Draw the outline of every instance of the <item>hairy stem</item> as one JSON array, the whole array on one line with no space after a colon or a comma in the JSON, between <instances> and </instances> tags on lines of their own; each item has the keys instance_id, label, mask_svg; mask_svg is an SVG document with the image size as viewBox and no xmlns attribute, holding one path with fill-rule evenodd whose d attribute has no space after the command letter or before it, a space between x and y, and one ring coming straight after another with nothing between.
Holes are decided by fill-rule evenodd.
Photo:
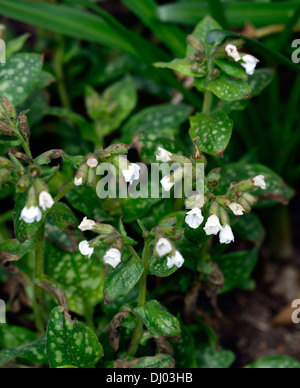
<instances>
[{"instance_id":1,"label":"hairy stem","mask_svg":"<svg viewBox=\"0 0 300 388\"><path fill-rule=\"evenodd\" d=\"M73 187L74 185L74 181L71 181L58 195L54 198L54 202L56 203L60 201Z\"/></svg>"},{"instance_id":2,"label":"hairy stem","mask_svg":"<svg viewBox=\"0 0 300 388\"><path fill-rule=\"evenodd\" d=\"M45 224L43 223L38 230L36 237L36 253L35 260L34 283L34 308L36 324L38 330L42 333L45 331L44 320L43 290L37 284L37 280L42 278L44 273L44 244Z\"/></svg>"},{"instance_id":3,"label":"hairy stem","mask_svg":"<svg viewBox=\"0 0 300 388\"><path fill-rule=\"evenodd\" d=\"M139 298L138 303L138 307L144 307L146 302L147 284L147 280L149 261L151 253L151 246L150 241L148 238L145 243L144 251L142 261L143 259L144 270L140 281ZM137 352L143 333L143 321L139 318L137 318L137 324L133 336L129 350L129 356L135 356Z\"/></svg>"},{"instance_id":4,"label":"hairy stem","mask_svg":"<svg viewBox=\"0 0 300 388\"><path fill-rule=\"evenodd\" d=\"M209 113L211 109L213 95L212 92L208 91L206 91L204 95L204 98L203 109L202 113Z\"/></svg>"}]
</instances>

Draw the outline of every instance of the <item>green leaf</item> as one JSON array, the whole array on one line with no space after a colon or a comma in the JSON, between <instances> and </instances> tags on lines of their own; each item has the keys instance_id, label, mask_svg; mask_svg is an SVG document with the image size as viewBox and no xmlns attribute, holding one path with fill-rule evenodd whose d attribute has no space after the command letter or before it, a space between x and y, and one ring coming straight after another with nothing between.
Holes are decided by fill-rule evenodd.
<instances>
[{"instance_id":1,"label":"green leaf","mask_svg":"<svg viewBox=\"0 0 300 388\"><path fill-rule=\"evenodd\" d=\"M233 352L221 349L219 351L215 349L210 345L204 345L196 349L196 355L198 366L198 368L205 369L227 369L232 365L235 360L235 356Z\"/></svg>"},{"instance_id":2,"label":"green leaf","mask_svg":"<svg viewBox=\"0 0 300 388\"><path fill-rule=\"evenodd\" d=\"M28 33L24 33L26 34L21 35L16 38L11 40L7 43L6 52L6 56L7 58L19 51L21 50L27 40L30 36L30 34Z\"/></svg>"},{"instance_id":3,"label":"green leaf","mask_svg":"<svg viewBox=\"0 0 300 388\"><path fill-rule=\"evenodd\" d=\"M33 88L36 89L43 89L49 86L56 81L56 80L53 75L48 72L44 71L41 71L34 83Z\"/></svg>"},{"instance_id":4,"label":"green leaf","mask_svg":"<svg viewBox=\"0 0 300 388\"><path fill-rule=\"evenodd\" d=\"M240 235L243 239L251 241L257 244L262 244L263 241L266 235L266 232L262 223L256 214L252 212L236 219L232 225L235 232Z\"/></svg>"},{"instance_id":5,"label":"green leaf","mask_svg":"<svg viewBox=\"0 0 300 388\"><path fill-rule=\"evenodd\" d=\"M136 106L137 102L137 93L132 78L127 76L122 80L115 83L108 87L101 96L92 89L87 88L86 103L88 110L89 116L98 123L101 136L102 137L106 136L119 127L122 122L126 119Z\"/></svg>"},{"instance_id":6,"label":"green leaf","mask_svg":"<svg viewBox=\"0 0 300 388\"><path fill-rule=\"evenodd\" d=\"M120 265L112 272L105 278L104 289L104 297L107 302L112 302L123 296L127 295L131 291L141 278L144 269L143 264L137 257L132 257Z\"/></svg>"},{"instance_id":7,"label":"green leaf","mask_svg":"<svg viewBox=\"0 0 300 388\"><path fill-rule=\"evenodd\" d=\"M175 266L171 269L167 267L167 260L166 258L158 259L157 257L153 256L152 257L149 266L149 274L157 276L162 278L171 276L174 273L178 270L178 266Z\"/></svg>"},{"instance_id":8,"label":"green leaf","mask_svg":"<svg viewBox=\"0 0 300 388\"><path fill-rule=\"evenodd\" d=\"M68 229L74 229L78 226L78 222L76 217L72 210L66 204L62 203L56 203L51 209L49 213L52 219L54 225L63 230Z\"/></svg>"},{"instance_id":9,"label":"green leaf","mask_svg":"<svg viewBox=\"0 0 300 388\"><path fill-rule=\"evenodd\" d=\"M195 72L191 69L192 65L192 64L189 59L185 58L180 58L182 59L175 59L171 62L168 63L162 62L155 63L154 66L158 68L165 68L173 70L176 72L185 76L199 78L203 77L205 74L202 75L196 72Z\"/></svg>"},{"instance_id":10,"label":"green leaf","mask_svg":"<svg viewBox=\"0 0 300 388\"><path fill-rule=\"evenodd\" d=\"M193 33L193 35L197 37L204 45L206 49L206 53L208 57L208 53L209 47L208 47L206 38L208 33L213 30L222 30L222 28L212 17L208 16L206 16L196 27ZM193 48L189 47L188 46L187 55L191 55L195 53L194 52Z\"/></svg>"},{"instance_id":11,"label":"green leaf","mask_svg":"<svg viewBox=\"0 0 300 388\"><path fill-rule=\"evenodd\" d=\"M188 327L184 325L180 321L181 329L181 338L180 342L173 344L174 352L174 356L176 363L176 368L197 368L197 362L195 354L195 342L192 334Z\"/></svg>"},{"instance_id":12,"label":"green leaf","mask_svg":"<svg viewBox=\"0 0 300 388\"><path fill-rule=\"evenodd\" d=\"M37 335L33 332L25 328L17 326L4 325L0 325L0 348L4 349L5 348L10 348L19 347L27 343L33 342L37 339Z\"/></svg>"},{"instance_id":13,"label":"green leaf","mask_svg":"<svg viewBox=\"0 0 300 388\"><path fill-rule=\"evenodd\" d=\"M215 59L215 62L220 68L223 72L232 77L234 77L246 81L248 80L248 76L244 69L241 68L241 67L234 63L226 60L220 59Z\"/></svg>"},{"instance_id":14,"label":"green leaf","mask_svg":"<svg viewBox=\"0 0 300 388\"><path fill-rule=\"evenodd\" d=\"M228 101L230 102L240 100L250 96L250 90L248 85L245 81L241 80L235 79L230 78L224 75L223 75L215 80L211 81L207 83L207 90L213 92L216 96L222 100Z\"/></svg>"},{"instance_id":15,"label":"green leaf","mask_svg":"<svg viewBox=\"0 0 300 388\"><path fill-rule=\"evenodd\" d=\"M246 179L253 178L259 175L263 175L265 178L267 186L267 190L263 190L259 188L253 191L253 195L258 195L263 202L259 202L256 206L265 206L274 204L274 201L284 204L288 204L289 200L293 197L294 191L289 187L285 183L277 174L267 167L259 164L236 163L227 166L222 169L222 174L217 191L218 193L223 194L227 191L232 182L238 182Z\"/></svg>"},{"instance_id":16,"label":"green leaf","mask_svg":"<svg viewBox=\"0 0 300 388\"><path fill-rule=\"evenodd\" d=\"M197 139L197 145L200 151L204 152L210 155L218 156L222 156L225 150L228 145L231 138L233 126L233 121L229 118L227 114L223 112L219 112L217 113L213 113L207 114L203 113L195 115L190 118L191 126L190 132L190 136L195 140Z\"/></svg>"},{"instance_id":17,"label":"green leaf","mask_svg":"<svg viewBox=\"0 0 300 388\"><path fill-rule=\"evenodd\" d=\"M100 218L107 218L107 213L103 210L102 205L103 201L99 199L94 189L90 187L84 185L79 187L75 187L66 194L66 197L71 206L75 209L81 212L86 216L91 219Z\"/></svg>"},{"instance_id":18,"label":"green leaf","mask_svg":"<svg viewBox=\"0 0 300 388\"><path fill-rule=\"evenodd\" d=\"M0 72L0 93L1 97L6 96L13 104L18 105L26 99L30 92L36 79L41 71L42 67L42 57L37 54L20 53L9 57L5 66Z\"/></svg>"},{"instance_id":19,"label":"green leaf","mask_svg":"<svg viewBox=\"0 0 300 388\"><path fill-rule=\"evenodd\" d=\"M54 149L49 151L48 151L40 155L36 158L34 159L34 163L38 164L39 165L46 165L50 164L52 160L58 159L65 155L64 151L62 150Z\"/></svg>"},{"instance_id":20,"label":"green leaf","mask_svg":"<svg viewBox=\"0 0 300 388\"><path fill-rule=\"evenodd\" d=\"M290 16L297 10L298 5L298 1L281 1L277 2L261 1L228 1L223 2L225 13L228 23L233 28L243 28L245 24L245 16L249 23L254 25L256 27L266 27L266 15L268 15L268 24L284 24L290 20ZM210 3L205 1L199 1L182 1L163 5L158 8L158 19L167 23L178 23L193 26L206 15L210 13Z\"/></svg>"},{"instance_id":21,"label":"green leaf","mask_svg":"<svg viewBox=\"0 0 300 388\"><path fill-rule=\"evenodd\" d=\"M36 341L22 346L4 350L0 351L0 366L4 366L9 362L17 358L24 359L37 364L46 365L48 364L48 361L46 353L46 338L42 337Z\"/></svg>"},{"instance_id":22,"label":"green leaf","mask_svg":"<svg viewBox=\"0 0 300 388\"><path fill-rule=\"evenodd\" d=\"M89 260L78 252L74 253L65 252L58 248L47 242L46 247L46 263L47 274L56 280L63 288L66 294L70 310L73 312L83 316L90 314L94 307L103 300L103 293L104 275L102 266L94 256L91 260Z\"/></svg>"},{"instance_id":23,"label":"green leaf","mask_svg":"<svg viewBox=\"0 0 300 388\"><path fill-rule=\"evenodd\" d=\"M0 251L2 255L5 255L5 252L8 252L16 256L16 260L20 259L25 255L34 249L35 245L35 239L29 239L22 243L15 239L11 240L8 240L1 243L0 244Z\"/></svg>"},{"instance_id":24,"label":"green leaf","mask_svg":"<svg viewBox=\"0 0 300 388\"><path fill-rule=\"evenodd\" d=\"M159 354L153 357L145 357L133 360L134 361L127 361L119 360L114 363L114 368L120 368L141 369L145 369L143 368L152 369L157 369L174 368L174 361L172 357L166 354Z\"/></svg>"},{"instance_id":25,"label":"green leaf","mask_svg":"<svg viewBox=\"0 0 300 388\"><path fill-rule=\"evenodd\" d=\"M156 17L158 9L157 2L153 0L145 0L141 2L140 0L122 0L130 10L138 16L143 22L147 26L152 30L154 34L172 50L175 55L179 56L184 55L185 45L185 35L183 31L178 27L174 25L164 23L158 21Z\"/></svg>"},{"instance_id":26,"label":"green leaf","mask_svg":"<svg viewBox=\"0 0 300 388\"><path fill-rule=\"evenodd\" d=\"M47 353L50 363L53 368L63 367L67 365L74 366L78 368L93 368L104 355L102 347L93 331L81 322L77 321L72 321L70 316L63 311L61 307L56 307L51 313L47 333Z\"/></svg>"},{"instance_id":27,"label":"green leaf","mask_svg":"<svg viewBox=\"0 0 300 388\"><path fill-rule=\"evenodd\" d=\"M143 131L139 132L137 136L133 140L131 147L135 147L139 153L143 162L148 163L157 163L156 158L157 152L159 147L166 149L170 152L176 154L184 154L186 151L178 139L177 141L173 136L169 136L166 132L168 131L150 131ZM172 130L168 132L173 132Z\"/></svg>"},{"instance_id":28,"label":"green leaf","mask_svg":"<svg viewBox=\"0 0 300 388\"><path fill-rule=\"evenodd\" d=\"M257 69L253 76L249 76L249 85L251 92L251 97L254 97L260 95L264 89L270 85L273 80L275 75L275 71L271 69Z\"/></svg>"},{"instance_id":29,"label":"green leaf","mask_svg":"<svg viewBox=\"0 0 300 388\"><path fill-rule=\"evenodd\" d=\"M256 361L250 365L249 365L245 368L249 369L300 369L300 363L296 360L292 358L285 356L275 356L273 357L267 357Z\"/></svg>"},{"instance_id":30,"label":"green leaf","mask_svg":"<svg viewBox=\"0 0 300 388\"><path fill-rule=\"evenodd\" d=\"M134 309L134 313L140 318L142 319L146 327L153 336L153 337L157 338L161 336L166 337L171 337L180 338L181 332L180 324L177 318L176 318L168 312L166 310L160 303L155 300L152 300L143 307L139 307Z\"/></svg>"},{"instance_id":31,"label":"green leaf","mask_svg":"<svg viewBox=\"0 0 300 388\"><path fill-rule=\"evenodd\" d=\"M213 260L217 263L225 278L225 284L223 289L218 293L223 294L235 288L242 288L245 283L249 280L252 273L257 263L258 259L258 252L259 248L257 247L250 251L240 252L224 255L220 257L213 257Z\"/></svg>"},{"instance_id":32,"label":"green leaf","mask_svg":"<svg viewBox=\"0 0 300 388\"><path fill-rule=\"evenodd\" d=\"M146 132L150 130L177 129L187 120L189 116L191 111L189 106L181 104L182 105L160 105L147 108L141 111L132 117L125 125L122 129L122 134L130 137L142 130Z\"/></svg>"},{"instance_id":33,"label":"green leaf","mask_svg":"<svg viewBox=\"0 0 300 388\"><path fill-rule=\"evenodd\" d=\"M63 157L63 161L70 166L77 169L85 162L86 158L83 156L72 156L65 154Z\"/></svg>"}]
</instances>

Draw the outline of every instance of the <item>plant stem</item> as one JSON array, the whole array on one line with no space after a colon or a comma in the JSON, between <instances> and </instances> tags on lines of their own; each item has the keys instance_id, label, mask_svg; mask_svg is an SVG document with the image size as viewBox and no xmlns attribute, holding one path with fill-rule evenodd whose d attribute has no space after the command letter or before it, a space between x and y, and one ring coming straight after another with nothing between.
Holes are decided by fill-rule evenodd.
<instances>
[{"instance_id":1,"label":"plant stem","mask_svg":"<svg viewBox=\"0 0 300 388\"><path fill-rule=\"evenodd\" d=\"M43 295L43 290L38 286L37 281L38 279L42 279L44 275L44 260L45 238L45 223L44 221L37 231L36 240L36 247L35 266L33 282L34 284L34 309L36 324L36 326L40 333L44 333L45 329L45 319ZM73 187L74 184L72 180L62 192L58 194L54 201L56 203L62 199L69 190Z\"/></svg>"},{"instance_id":2,"label":"plant stem","mask_svg":"<svg viewBox=\"0 0 300 388\"><path fill-rule=\"evenodd\" d=\"M37 329L42 333L45 331L44 320L43 292L42 288L37 285L37 280L42 278L44 273L44 241L45 227L45 223L43 223L38 230L36 237L36 255L35 260L34 283L34 292L35 316Z\"/></svg>"},{"instance_id":3,"label":"plant stem","mask_svg":"<svg viewBox=\"0 0 300 388\"><path fill-rule=\"evenodd\" d=\"M74 185L74 181L72 180L58 195L54 198L54 202L56 203L60 201L73 187Z\"/></svg>"},{"instance_id":4,"label":"plant stem","mask_svg":"<svg viewBox=\"0 0 300 388\"><path fill-rule=\"evenodd\" d=\"M211 109L213 95L212 92L208 91L206 91L204 95L204 100L202 113L209 113Z\"/></svg>"},{"instance_id":5,"label":"plant stem","mask_svg":"<svg viewBox=\"0 0 300 388\"><path fill-rule=\"evenodd\" d=\"M145 244L142 261L143 259L144 270L140 281L139 298L138 303L138 307L144 307L146 302L147 284L147 280L149 261L151 253L152 248L151 247L150 240L149 238L145 240ZM129 350L129 356L135 356L137 352L143 333L143 321L139 318L137 318L137 323Z\"/></svg>"}]
</instances>

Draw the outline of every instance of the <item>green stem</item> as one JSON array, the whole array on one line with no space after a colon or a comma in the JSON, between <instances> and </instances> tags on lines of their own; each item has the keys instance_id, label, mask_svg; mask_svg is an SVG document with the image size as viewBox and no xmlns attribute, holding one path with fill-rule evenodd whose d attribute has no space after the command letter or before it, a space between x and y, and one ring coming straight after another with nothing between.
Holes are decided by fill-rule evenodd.
<instances>
[{"instance_id":1,"label":"green stem","mask_svg":"<svg viewBox=\"0 0 300 388\"><path fill-rule=\"evenodd\" d=\"M210 112L213 99L213 95L212 92L208 91L206 91L204 95L204 98L203 109L202 113L208 113Z\"/></svg>"},{"instance_id":2,"label":"green stem","mask_svg":"<svg viewBox=\"0 0 300 388\"><path fill-rule=\"evenodd\" d=\"M42 333L45 331L44 320L43 290L37 284L37 280L42 278L44 274L44 243L45 227L45 223L43 223L38 230L36 237L36 253L35 260L34 283L34 301L35 307L34 309L37 329Z\"/></svg>"},{"instance_id":3,"label":"green stem","mask_svg":"<svg viewBox=\"0 0 300 388\"><path fill-rule=\"evenodd\" d=\"M62 37L60 37L60 44L58 48L55 52L54 59L54 68L57 81L58 91L60 99L62 104L65 108L70 110L72 109L71 104L69 99L69 95L65 84L64 72L62 62L63 64L64 46L64 42Z\"/></svg>"},{"instance_id":4,"label":"green stem","mask_svg":"<svg viewBox=\"0 0 300 388\"><path fill-rule=\"evenodd\" d=\"M145 244L142 261L143 261L144 269L140 282L139 297L138 303L138 307L144 307L146 302L147 284L147 280L149 261L152 249L149 238L145 242ZM129 350L129 355L134 357L136 355L143 333L143 321L139 318L137 318L137 324L133 336Z\"/></svg>"},{"instance_id":5,"label":"green stem","mask_svg":"<svg viewBox=\"0 0 300 388\"><path fill-rule=\"evenodd\" d=\"M45 239L45 223L44 221L37 231L36 240L36 247L35 266L33 283L34 285L34 309L36 324L36 326L40 333L44 333L45 329L45 314L44 309L43 290L38 286L37 281L43 278L44 274L44 261ZM54 201L56 203L62 199L69 190L73 187L74 184L72 180L66 187L62 192L58 194Z\"/></svg>"},{"instance_id":6,"label":"green stem","mask_svg":"<svg viewBox=\"0 0 300 388\"><path fill-rule=\"evenodd\" d=\"M74 181L71 181L58 195L54 198L54 202L56 203L60 201L73 187L74 185Z\"/></svg>"}]
</instances>

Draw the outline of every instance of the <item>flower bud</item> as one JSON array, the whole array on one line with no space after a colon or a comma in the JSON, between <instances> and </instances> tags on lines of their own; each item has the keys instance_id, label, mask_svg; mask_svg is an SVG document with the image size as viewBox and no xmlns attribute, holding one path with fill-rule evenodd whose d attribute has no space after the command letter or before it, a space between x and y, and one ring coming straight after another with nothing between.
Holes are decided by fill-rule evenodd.
<instances>
[{"instance_id":1,"label":"flower bud","mask_svg":"<svg viewBox=\"0 0 300 388\"><path fill-rule=\"evenodd\" d=\"M185 204L186 209L193 209L197 207L201 209L203 208L207 200L207 199L205 196L198 194L186 199Z\"/></svg>"},{"instance_id":2,"label":"flower bud","mask_svg":"<svg viewBox=\"0 0 300 388\"><path fill-rule=\"evenodd\" d=\"M220 216L220 207L217 201L216 201L211 205L209 213L210 216L215 215L218 217Z\"/></svg>"},{"instance_id":3,"label":"flower bud","mask_svg":"<svg viewBox=\"0 0 300 388\"><path fill-rule=\"evenodd\" d=\"M222 208L220 208L220 217L221 223L223 226L230 225L230 219L228 214L226 210Z\"/></svg>"},{"instance_id":4,"label":"flower bud","mask_svg":"<svg viewBox=\"0 0 300 388\"><path fill-rule=\"evenodd\" d=\"M246 213L250 213L252 211L252 207L250 205L244 198L240 197L237 199L237 203L241 205L244 209Z\"/></svg>"},{"instance_id":5,"label":"flower bud","mask_svg":"<svg viewBox=\"0 0 300 388\"><path fill-rule=\"evenodd\" d=\"M92 187L95 185L96 179L96 172L94 168L89 168L87 178L87 183L86 181L87 186Z\"/></svg>"},{"instance_id":6,"label":"flower bud","mask_svg":"<svg viewBox=\"0 0 300 388\"><path fill-rule=\"evenodd\" d=\"M5 168L1 168L0 171L0 186L1 186L6 183L9 178L11 174L11 171Z\"/></svg>"},{"instance_id":7,"label":"flower bud","mask_svg":"<svg viewBox=\"0 0 300 388\"><path fill-rule=\"evenodd\" d=\"M5 112L9 117L14 118L16 114L15 108L13 104L5 97L4 96L1 100L0 98L0 113L3 112L3 113Z\"/></svg>"},{"instance_id":8,"label":"flower bud","mask_svg":"<svg viewBox=\"0 0 300 388\"><path fill-rule=\"evenodd\" d=\"M15 165L8 159L4 157L0 157L0 168L15 168Z\"/></svg>"},{"instance_id":9,"label":"flower bud","mask_svg":"<svg viewBox=\"0 0 300 388\"><path fill-rule=\"evenodd\" d=\"M258 200L258 198L248 193L242 193L241 197L244 199L252 206L256 204Z\"/></svg>"},{"instance_id":10,"label":"flower bud","mask_svg":"<svg viewBox=\"0 0 300 388\"><path fill-rule=\"evenodd\" d=\"M97 167L99 163L98 159L95 155L91 154L89 156L88 154L87 160L87 164L89 168L93 169Z\"/></svg>"},{"instance_id":11,"label":"flower bud","mask_svg":"<svg viewBox=\"0 0 300 388\"><path fill-rule=\"evenodd\" d=\"M112 145L105 149L105 153L106 152L112 155L126 155L128 153L129 147L128 145L122 144L114 144L116 145Z\"/></svg>"},{"instance_id":12,"label":"flower bud","mask_svg":"<svg viewBox=\"0 0 300 388\"><path fill-rule=\"evenodd\" d=\"M193 48L197 53L198 54L200 54L204 59L205 53L205 48L202 42L196 36L192 35L188 35L187 38L187 44Z\"/></svg>"},{"instance_id":13,"label":"flower bud","mask_svg":"<svg viewBox=\"0 0 300 388\"><path fill-rule=\"evenodd\" d=\"M9 136L14 135L14 133L11 129L9 125L1 121L0 122L0 132L4 133L4 134Z\"/></svg>"},{"instance_id":14,"label":"flower bud","mask_svg":"<svg viewBox=\"0 0 300 388\"><path fill-rule=\"evenodd\" d=\"M79 186L83 185L86 181L88 177L89 168L86 163L85 163L81 165L77 171L74 182L75 186Z\"/></svg>"},{"instance_id":15,"label":"flower bud","mask_svg":"<svg viewBox=\"0 0 300 388\"><path fill-rule=\"evenodd\" d=\"M27 175L22 177L21 178L18 182L16 186L16 192L19 193L25 193L28 188L29 188L31 181L31 177Z\"/></svg>"},{"instance_id":16,"label":"flower bud","mask_svg":"<svg viewBox=\"0 0 300 388\"><path fill-rule=\"evenodd\" d=\"M30 130L29 128L27 116L24 114L20 116L19 115L18 119L20 127L21 132L28 138L30 137Z\"/></svg>"}]
</instances>

